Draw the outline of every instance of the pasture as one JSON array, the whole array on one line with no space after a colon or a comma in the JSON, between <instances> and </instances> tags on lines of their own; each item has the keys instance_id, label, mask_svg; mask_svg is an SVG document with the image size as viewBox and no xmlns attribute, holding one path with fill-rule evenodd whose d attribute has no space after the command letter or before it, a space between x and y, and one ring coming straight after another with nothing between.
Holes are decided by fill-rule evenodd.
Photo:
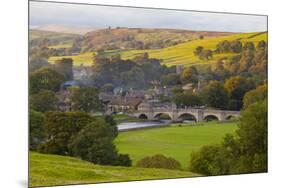
<instances>
[{"instance_id":1,"label":"pasture","mask_svg":"<svg viewBox=\"0 0 281 188\"><path fill-rule=\"evenodd\" d=\"M117 147L121 153L128 153L133 161L134 165L139 160L146 156L157 154L163 154L167 156L172 157L179 161L184 169L188 169L188 164L190 159L190 155L192 151L197 151L201 147L205 145L216 144L221 143L224 136L228 133L233 133L237 127L236 122L223 123L215 122L209 122L207 123L198 123L199 125L194 124L194 126L184 126L180 127L174 124L173 126L169 127L158 128L144 129L119 133L118 138L114 141Z\"/></svg>"}]
</instances>

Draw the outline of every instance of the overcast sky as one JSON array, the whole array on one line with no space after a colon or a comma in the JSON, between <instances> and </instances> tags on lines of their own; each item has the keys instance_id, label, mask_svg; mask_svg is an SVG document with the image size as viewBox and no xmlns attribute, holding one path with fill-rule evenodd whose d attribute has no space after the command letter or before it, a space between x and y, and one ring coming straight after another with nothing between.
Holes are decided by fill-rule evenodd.
<instances>
[{"instance_id":1,"label":"overcast sky","mask_svg":"<svg viewBox=\"0 0 281 188\"><path fill-rule=\"evenodd\" d=\"M159 28L169 28L195 30L216 31L246 32L261 31L267 31L267 20L266 16L248 15L213 13L205 12L183 11L152 9L133 8L105 6L69 4L61 3L39 2L30 2L30 26L39 26L53 24L73 25L80 26L87 26L101 28L105 28L109 26L114 27L118 26L123 27Z\"/></svg>"}]
</instances>

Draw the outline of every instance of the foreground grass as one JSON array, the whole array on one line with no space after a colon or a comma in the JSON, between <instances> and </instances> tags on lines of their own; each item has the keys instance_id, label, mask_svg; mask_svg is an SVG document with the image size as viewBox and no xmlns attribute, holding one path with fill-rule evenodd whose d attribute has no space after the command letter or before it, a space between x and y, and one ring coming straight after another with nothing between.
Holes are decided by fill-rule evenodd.
<instances>
[{"instance_id":1,"label":"foreground grass","mask_svg":"<svg viewBox=\"0 0 281 188\"><path fill-rule=\"evenodd\" d=\"M136 180L162 179L167 178L193 177L199 175L194 173L183 171L174 170L156 169L141 168L131 167L121 167L105 166L95 165L91 163L83 161L79 159L70 157L54 155L39 154L31 151L30 156L29 185L30 187L43 186L63 185L70 184L96 183L105 182L131 181Z\"/></svg>"},{"instance_id":2,"label":"foreground grass","mask_svg":"<svg viewBox=\"0 0 281 188\"><path fill-rule=\"evenodd\" d=\"M143 157L156 154L163 154L167 156L172 157L179 161L184 169L187 169L190 158L191 152L197 150L201 147L205 145L214 144L220 143L225 135L225 134L229 133L233 133L237 127L236 122L226 123L210 122L208 123L199 123L194 126L184 126L180 127L175 125L170 127L155 128L138 130L123 132L119 133L115 143L120 152L129 154L134 164Z\"/></svg>"}]
</instances>

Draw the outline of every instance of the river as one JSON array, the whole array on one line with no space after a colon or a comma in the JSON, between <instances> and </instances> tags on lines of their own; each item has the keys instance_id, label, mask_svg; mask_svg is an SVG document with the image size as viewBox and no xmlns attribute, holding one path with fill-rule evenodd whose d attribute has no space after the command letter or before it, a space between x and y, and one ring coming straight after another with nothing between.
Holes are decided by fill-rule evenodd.
<instances>
[{"instance_id":1,"label":"river","mask_svg":"<svg viewBox=\"0 0 281 188\"><path fill-rule=\"evenodd\" d=\"M122 131L136 129L146 128L153 127L163 127L167 126L172 122L169 120L162 120L160 121L156 121L140 122L126 122L118 124L117 127L119 131Z\"/></svg>"}]
</instances>

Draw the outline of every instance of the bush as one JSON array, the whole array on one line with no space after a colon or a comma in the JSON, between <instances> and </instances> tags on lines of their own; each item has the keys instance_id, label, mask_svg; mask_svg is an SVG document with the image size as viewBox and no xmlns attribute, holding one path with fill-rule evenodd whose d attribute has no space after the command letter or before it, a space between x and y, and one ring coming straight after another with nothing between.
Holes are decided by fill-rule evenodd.
<instances>
[{"instance_id":1,"label":"bush","mask_svg":"<svg viewBox=\"0 0 281 188\"><path fill-rule=\"evenodd\" d=\"M150 156L146 157L138 161L136 165L137 167L150 168L156 168L173 169L181 169L181 167L180 163L176 160L170 157L165 157L165 156L161 154L156 154L158 155Z\"/></svg>"},{"instance_id":2,"label":"bush","mask_svg":"<svg viewBox=\"0 0 281 188\"><path fill-rule=\"evenodd\" d=\"M130 159L128 154L119 154L117 162L115 165L118 166L129 166L127 167L132 166L132 160Z\"/></svg>"}]
</instances>

